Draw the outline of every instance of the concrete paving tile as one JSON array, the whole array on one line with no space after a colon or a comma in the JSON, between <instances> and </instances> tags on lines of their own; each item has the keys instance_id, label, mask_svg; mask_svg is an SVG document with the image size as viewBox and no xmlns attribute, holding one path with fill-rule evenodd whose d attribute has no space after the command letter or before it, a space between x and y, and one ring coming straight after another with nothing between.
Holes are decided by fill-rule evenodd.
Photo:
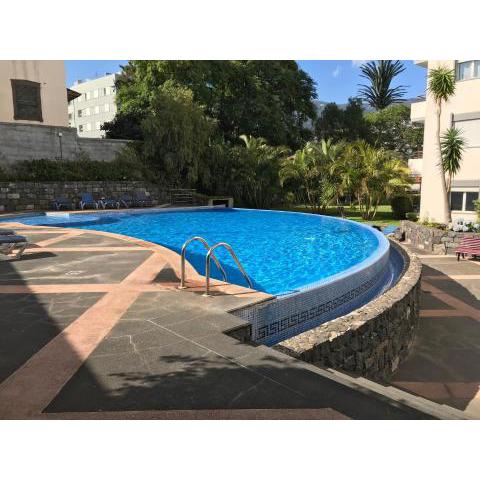
<instances>
[{"instance_id":1,"label":"concrete paving tile","mask_svg":"<svg viewBox=\"0 0 480 480\"><path fill-rule=\"evenodd\" d=\"M1 294L0 299L1 314L0 319L0 381L5 379L45 345L61 331L100 298L102 294L39 294L35 295L25 294Z\"/></svg>"},{"instance_id":2,"label":"concrete paving tile","mask_svg":"<svg viewBox=\"0 0 480 480\"><path fill-rule=\"evenodd\" d=\"M138 246L134 243L110 237L95 234L85 233L81 234L83 235L76 236L69 239L64 240L55 244L55 247L109 247L107 246L115 247Z\"/></svg>"},{"instance_id":3,"label":"concrete paving tile","mask_svg":"<svg viewBox=\"0 0 480 480\"><path fill-rule=\"evenodd\" d=\"M122 281L135 267L139 265L149 256L149 252L136 251L128 253L118 252L107 252L103 253L93 252L56 252L53 256L49 254L43 254L39 256L27 255L20 260L13 262L0 262L0 284L16 285L21 284L78 283L113 283Z\"/></svg>"}]
</instances>

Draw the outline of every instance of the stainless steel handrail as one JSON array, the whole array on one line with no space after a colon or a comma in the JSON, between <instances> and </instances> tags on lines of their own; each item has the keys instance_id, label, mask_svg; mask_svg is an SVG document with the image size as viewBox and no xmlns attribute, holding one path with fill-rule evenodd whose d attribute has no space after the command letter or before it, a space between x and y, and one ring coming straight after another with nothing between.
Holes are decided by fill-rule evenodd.
<instances>
[{"instance_id":1,"label":"stainless steel handrail","mask_svg":"<svg viewBox=\"0 0 480 480\"><path fill-rule=\"evenodd\" d=\"M230 254L236 263L239 269L246 280L250 288L253 289L253 285L249 277L232 248L228 243L223 242L219 242L211 247L208 251L206 258L206 266L205 270L206 284L206 289L204 295L209 297L210 293L210 259L214 257L214 250L219 247L224 246Z\"/></svg>"},{"instance_id":2,"label":"stainless steel handrail","mask_svg":"<svg viewBox=\"0 0 480 480\"><path fill-rule=\"evenodd\" d=\"M187 288L185 284L185 264L186 260L185 259L187 246L194 241L198 241L203 244L207 251L210 251L210 246L206 240L202 237L198 236L194 236L186 241L183 245L181 251L181 276L179 289L183 289ZM226 273L224 269L221 265L217 258L213 256L215 263L221 272L225 282L227 280Z\"/></svg>"}]
</instances>

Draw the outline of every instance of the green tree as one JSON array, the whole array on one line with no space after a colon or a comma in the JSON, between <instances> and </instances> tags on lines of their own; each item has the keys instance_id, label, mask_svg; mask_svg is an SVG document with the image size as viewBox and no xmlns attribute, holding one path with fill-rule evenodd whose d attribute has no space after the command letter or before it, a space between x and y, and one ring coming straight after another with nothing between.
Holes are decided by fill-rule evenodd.
<instances>
[{"instance_id":1,"label":"green tree","mask_svg":"<svg viewBox=\"0 0 480 480\"><path fill-rule=\"evenodd\" d=\"M141 121L141 129L144 140L138 146L138 152L145 162L155 168L160 178L170 186L194 186L205 166L205 159L210 139L213 134L215 127L214 121L205 115L204 110L193 101L193 95L190 90L169 80L156 90L155 95L151 100L151 106L146 117Z\"/></svg>"},{"instance_id":2,"label":"green tree","mask_svg":"<svg viewBox=\"0 0 480 480\"><path fill-rule=\"evenodd\" d=\"M443 211L441 218L435 219L440 222L446 224L451 221L451 214L446 183L444 165L442 160L441 141L441 133L440 135L442 106L455 92L455 72L445 67L441 66L429 71L428 80L428 90L433 97L436 108L436 121L435 148L437 163L439 169L442 194Z\"/></svg>"},{"instance_id":3,"label":"green tree","mask_svg":"<svg viewBox=\"0 0 480 480\"><path fill-rule=\"evenodd\" d=\"M343 110L335 103L330 103L326 105L319 118L316 124L315 130L317 138L322 139L329 139L334 143L342 140L351 141L362 139L367 139L369 135L368 126L364 117L364 113L361 100L357 98L349 98L348 103Z\"/></svg>"},{"instance_id":4,"label":"green tree","mask_svg":"<svg viewBox=\"0 0 480 480\"><path fill-rule=\"evenodd\" d=\"M441 148L443 168L448 177L447 184L447 194L449 194L451 189L453 177L457 174L460 169L463 152L466 146L466 142L461 134L461 130L454 127L451 127L446 130L441 137Z\"/></svg>"},{"instance_id":5,"label":"green tree","mask_svg":"<svg viewBox=\"0 0 480 480\"><path fill-rule=\"evenodd\" d=\"M240 133L265 138L271 145L286 145L297 147L310 137L311 133L305 126L306 121L316 117L315 108L312 101L316 96L313 80L292 61L194 61L134 60L126 65L117 83L117 98L119 110L119 115L115 122L134 117L144 117L152 108L152 102L158 89L169 80L190 89L195 103L204 107L205 114L216 120L218 131L227 141L237 143ZM115 130L115 125L109 125L108 133Z\"/></svg>"},{"instance_id":6,"label":"green tree","mask_svg":"<svg viewBox=\"0 0 480 480\"><path fill-rule=\"evenodd\" d=\"M403 104L395 104L374 112L367 112L364 117L369 128L369 136L370 142L379 147L397 152L405 159L409 157L411 153L422 148L423 142L423 125L410 122L410 106Z\"/></svg>"},{"instance_id":7,"label":"green tree","mask_svg":"<svg viewBox=\"0 0 480 480\"><path fill-rule=\"evenodd\" d=\"M367 220L374 219L380 201L402 192L411 184L410 172L404 160L398 158L395 153L381 148L377 148L363 141L359 141L352 145L346 150L348 169L344 172L346 184L353 193L358 204L362 217Z\"/></svg>"},{"instance_id":8,"label":"green tree","mask_svg":"<svg viewBox=\"0 0 480 480\"><path fill-rule=\"evenodd\" d=\"M406 88L402 85L394 87L390 87L394 78L405 70L403 63L398 60L394 61L390 60L381 60L377 61L372 61L360 66L361 76L365 78L369 81L369 85L360 85L359 95L363 99L372 107L378 110L385 108L394 103L399 102L406 92Z\"/></svg>"},{"instance_id":9,"label":"green tree","mask_svg":"<svg viewBox=\"0 0 480 480\"><path fill-rule=\"evenodd\" d=\"M288 153L287 147L269 146L264 138L257 138L247 135L241 135L240 139L244 142L244 147L238 147L239 155L239 161L238 166L235 170L234 175L237 191L240 196L247 205L256 208L267 208L273 205L276 198L280 193L280 185L279 170L282 159L286 157Z\"/></svg>"}]
</instances>

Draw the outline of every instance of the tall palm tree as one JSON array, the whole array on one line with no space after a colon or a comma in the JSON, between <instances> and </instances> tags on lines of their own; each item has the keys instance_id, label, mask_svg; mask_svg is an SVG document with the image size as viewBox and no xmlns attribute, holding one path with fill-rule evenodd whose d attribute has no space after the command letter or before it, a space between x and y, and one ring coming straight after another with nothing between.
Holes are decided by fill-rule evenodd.
<instances>
[{"instance_id":1,"label":"tall palm tree","mask_svg":"<svg viewBox=\"0 0 480 480\"><path fill-rule=\"evenodd\" d=\"M466 142L461 134L461 130L454 127L451 127L445 131L441 137L441 148L443 168L448 177L447 186L447 194L450 194L453 178L458 172L460 170L462 157L463 152L466 146Z\"/></svg>"},{"instance_id":2,"label":"tall palm tree","mask_svg":"<svg viewBox=\"0 0 480 480\"><path fill-rule=\"evenodd\" d=\"M436 108L436 125L435 148L437 158L437 162L440 172L442 196L443 210L441 218L435 220L446 224L451 221L451 215L446 182L444 165L442 160L441 141L440 128L441 130L441 121L442 105L455 93L455 71L442 66L430 70L428 77L428 90L433 97Z\"/></svg>"},{"instance_id":3,"label":"tall palm tree","mask_svg":"<svg viewBox=\"0 0 480 480\"><path fill-rule=\"evenodd\" d=\"M366 85L360 84L359 96L368 103L372 107L378 110L384 109L393 103L398 103L402 98L406 92L406 88L402 85L395 87L391 87L391 83L394 78L406 69L402 62L398 60L394 61L390 60L380 60L368 62L360 66L361 76L369 80L370 84Z\"/></svg>"}]
</instances>

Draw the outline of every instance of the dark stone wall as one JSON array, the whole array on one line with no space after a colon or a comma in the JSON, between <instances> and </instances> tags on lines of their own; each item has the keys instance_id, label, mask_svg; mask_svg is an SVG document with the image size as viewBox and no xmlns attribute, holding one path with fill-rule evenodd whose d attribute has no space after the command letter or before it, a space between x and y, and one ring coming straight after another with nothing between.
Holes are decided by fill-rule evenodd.
<instances>
[{"instance_id":1,"label":"dark stone wall","mask_svg":"<svg viewBox=\"0 0 480 480\"><path fill-rule=\"evenodd\" d=\"M82 192L89 192L93 194L94 198L109 197L109 196L118 197L123 194L133 192L137 190L143 190L150 194L155 204L169 203L169 196L166 190L156 185L140 181L90 181L88 182L0 182L0 211L6 212L28 210L49 210L54 198L62 196L77 202Z\"/></svg>"},{"instance_id":2,"label":"dark stone wall","mask_svg":"<svg viewBox=\"0 0 480 480\"><path fill-rule=\"evenodd\" d=\"M395 371L401 361L406 357L413 342L418 327L421 267L419 260L392 240L392 247L398 249L406 262L403 275L394 287L369 303L345 316L340 317L278 344L275 348L294 357L319 366L338 369L374 379L385 379Z\"/></svg>"},{"instance_id":3,"label":"dark stone wall","mask_svg":"<svg viewBox=\"0 0 480 480\"><path fill-rule=\"evenodd\" d=\"M400 227L397 235L401 235L408 243L415 247L426 251L430 253L442 255L446 254L453 253L460 243L463 237L467 237L480 238L480 234L449 231L428 227L418 223L405 220L400 222Z\"/></svg>"}]
</instances>

